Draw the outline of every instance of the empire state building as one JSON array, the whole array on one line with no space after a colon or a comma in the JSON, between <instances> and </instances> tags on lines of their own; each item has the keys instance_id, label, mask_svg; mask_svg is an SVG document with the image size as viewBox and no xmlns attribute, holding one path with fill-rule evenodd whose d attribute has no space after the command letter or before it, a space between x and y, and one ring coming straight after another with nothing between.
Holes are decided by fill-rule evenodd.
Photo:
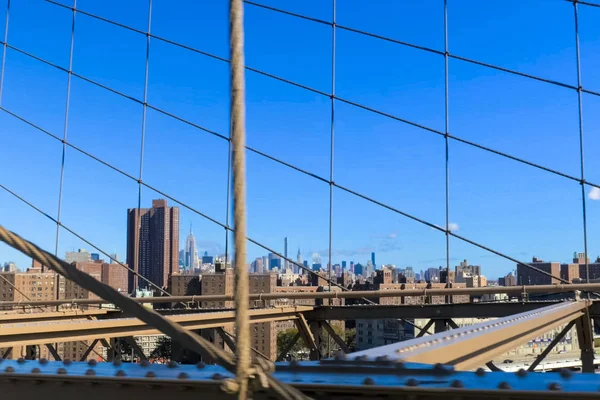
<instances>
[{"instance_id":1,"label":"empire state building","mask_svg":"<svg viewBox=\"0 0 600 400\"><path fill-rule=\"evenodd\" d=\"M199 266L198 259L198 253L196 247L196 241L192 231L192 227L190 223L190 232L188 236L186 241L185 252L184 267L187 269L191 269L195 268Z\"/></svg>"}]
</instances>

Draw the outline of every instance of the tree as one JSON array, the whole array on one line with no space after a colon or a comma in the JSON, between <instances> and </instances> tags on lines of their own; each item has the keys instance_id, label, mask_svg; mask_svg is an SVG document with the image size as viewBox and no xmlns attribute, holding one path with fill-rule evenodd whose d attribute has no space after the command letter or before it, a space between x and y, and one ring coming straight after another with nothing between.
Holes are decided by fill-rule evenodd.
<instances>
[{"instance_id":1,"label":"tree","mask_svg":"<svg viewBox=\"0 0 600 400\"><path fill-rule=\"evenodd\" d=\"M293 328L280 332L277 337L277 351L278 355L289 346L293 339L298 333L298 329ZM288 352L285 359L292 360L292 359L296 360L304 358L309 352L309 350L306 346L301 338L300 338Z\"/></svg>"},{"instance_id":2,"label":"tree","mask_svg":"<svg viewBox=\"0 0 600 400\"><path fill-rule=\"evenodd\" d=\"M162 336L157 339L157 345L151 353L150 358L159 358L170 359L172 356L172 342L170 337Z\"/></svg>"}]
</instances>

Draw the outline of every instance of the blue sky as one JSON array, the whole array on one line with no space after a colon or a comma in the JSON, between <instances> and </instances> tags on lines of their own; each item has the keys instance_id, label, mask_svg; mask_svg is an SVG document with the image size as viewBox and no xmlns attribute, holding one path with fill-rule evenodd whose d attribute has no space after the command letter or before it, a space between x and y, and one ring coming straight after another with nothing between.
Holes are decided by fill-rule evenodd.
<instances>
[{"instance_id":1,"label":"blue sky","mask_svg":"<svg viewBox=\"0 0 600 400\"><path fill-rule=\"evenodd\" d=\"M450 140L450 222L457 225L458 233L526 262L534 255L547 260L568 261L573 251L583 251L580 184ZM449 122L450 134L574 176L580 176L577 92L450 58L449 65ZM445 224L445 145L443 137L336 100L335 113L334 182L441 226ZM559 0L504 1L501 5L478 1L448 1L448 37L450 53L572 85L577 86L573 5ZM336 96L439 130L444 131L444 56L338 29L336 47ZM148 108L144 153L144 182L224 224L227 213L227 141ZM247 145L325 178L329 177L331 104L329 98L252 72L247 73ZM249 236L280 252L287 235L293 259L299 247L307 260L313 252L328 253L329 185L250 152L247 157ZM332 261L367 261L370 251L377 251L377 262L422 269L445 264L445 235L336 188L334 192ZM148 103L221 135L229 135L228 64L151 38L149 62ZM246 5L246 61L249 66L327 93L331 90L331 27ZM68 147L66 154L61 221L104 251L125 255L126 209L137 205L138 183ZM72 80L67 139L74 145L137 178L140 164L142 106L74 76ZM62 144L0 110L1 183L56 218ZM76 20L73 71L139 100L143 98L146 40L144 36L78 13ZM337 0L337 24L444 51L443 1L379 1ZM64 130L67 74L8 48L6 59L2 106L61 138ZM153 0L152 34L225 58L228 54L227 1L185 1L175 8L167 0ZM40 0L18 0L11 3L8 43L67 69L69 61L72 11ZM56 231L54 224L0 189L0 223L53 251ZM587 90L600 91L600 9L579 5L582 84ZM586 179L600 184L600 97L583 93ZM144 0L126 2L79 0L77 8L146 31L149 4ZM192 222L201 251L224 252L226 231L180 204L182 241ZM452 238L450 245L452 266L465 258L482 266L490 279L514 269L513 263ZM318 0L297 2L262 0L266 4L325 20L331 20L331 2ZM600 201L587 199L588 245L591 258L600 253ZM62 229L58 254L78 247L93 248ZM27 259L0 245L0 261L14 260L26 267ZM149 188L142 189L142 206L161 196ZM6 0L0 0L0 31L4 32ZM267 253L264 249L249 245L250 259Z\"/></svg>"}]
</instances>

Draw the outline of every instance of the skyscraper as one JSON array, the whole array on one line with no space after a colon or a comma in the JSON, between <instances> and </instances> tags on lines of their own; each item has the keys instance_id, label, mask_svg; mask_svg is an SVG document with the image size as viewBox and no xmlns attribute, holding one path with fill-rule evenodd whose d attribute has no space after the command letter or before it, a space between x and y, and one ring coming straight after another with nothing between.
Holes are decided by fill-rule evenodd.
<instances>
[{"instance_id":1,"label":"skyscraper","mask_svg":"<svg viewBox=\"0 0 600 400\"><path fill-rule=\"evenodd\" d=\"M298 265L303 265L303 262L302 255L299 247L298 249L297 258L296 263L297 261ZM298 273L300 269L300 267L298 266L294 266L293 272L296 273Z\"/></svg>"},{"instance_id":2,"label":"skyscraper","mask_svg":"<svg viewBox=\"0 0 600 400\"><path fill-rule=\"evenodd\" d=\"M127 263L132 269L158 286L163 287L167 285L169 275L179 270L178 261L179 237L179 207L168 207L166 199L152 200L152 208L128 209L127 234ZM134 274L130 272L128 282L128 292L132 293L139 288L148 288L148 284L142 280L138 280Z\"/></svg>"},{"instance_id":3,"label":"skyscraper","mask_svg":"<svg viewBox=\"0 0 600 400\"><path fill-rule=\"evenodd\" d=\"M288 240L286 236L284 239L284 271L287 270L288 266Z\"/></svg>"},{"instance_id":4,"label":"skyscraper","mask_svg":"<svg viewBox=\"0 0 600 400\"><path fill-rule=\"evenodd\" d=\"M371 252L371 262L374 270L376 267L375 256L375 252Z\"/></svg>"},{"instance_id":5,"label":"skyscraper","mask_svg":"<svg viewBox=\"0 0 600 400\"><path fill-rule=\"evenodd\" d=\"M186 241L185 254L185 259L184 266L188 269L192 269L198 267L198 255L196 245L196 241L192 231L192 226L190 223L190 232L188 236Z\"/></svg>"}]
</instances>

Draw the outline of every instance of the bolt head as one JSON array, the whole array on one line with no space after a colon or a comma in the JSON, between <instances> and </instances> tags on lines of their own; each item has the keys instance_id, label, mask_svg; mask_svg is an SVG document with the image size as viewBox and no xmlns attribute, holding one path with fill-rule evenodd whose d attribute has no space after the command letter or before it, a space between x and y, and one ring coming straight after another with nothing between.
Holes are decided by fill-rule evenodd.
<instances>
[{"instance_id":1,"label":"bolt head","mask_svg":"<svg viewBox=\"0 0 600 400\"><path fill-rule=\"evenodd\" d=\"M368 377L364 379L362 383L365 385L375 385L375 383L373 379L369 377Z\"/></svg>"},{"instance_id":2,"label":"bolt head","mask_svg":"<svg viewBox=\"0 0 600 400\"><path fill-rule=\"evenodd\" d=\"M562 388L559 383L555 382L553 382L548 385L548 390L553 391L561 391L562 389Z\"/></svg>"},{"instance_id":3,"label":"bolt head","mask_svg":"<svg viewBox=\"0 0 600 400\"><path fill-rule=\"evenodd\" d=\"M26 363L25 362L25 359L22 357L20 357L17 361L17 363L22 364Z\"/></svg>"},{"instance_id":4,"label":"bolt head","mask_svg":"<svg viewBox=\"0 0 600 400\"><path fill-rule=\"evenodd\" d=\"M150 364L151 363L147 360L143 360L140 362L140 366L146 368L144 367L148 367Z\"/></svg>"},{"instance_id":5,"label":"bolt head","mask_svg":"<svg viewBox=\"0 0 600 400\"><path fill-rule=\"evenodd\" d=\"M10 366L9 366L5 368L5 372L8 373L14 373L15 371L14 367Z\"/></svg>"},{"instance_id":6,"label":"bolt head","mask_svg":"<svg viewBox=\"0 0 600 400\"><path fill-rule=\"evenodd\" d=\"M147 378L154 378L156 377L156 373L152 371L148 371L145 376Z\"/></svg>"},{"instance_id":7,"label":"bolt head","mask_svg":"<svg viewBox=\"0 0 600 400\"><path fill-rule=\"evenodd\" d=\"M88 369L85 373L86 376L95 376L96 374L96 372L92 369Z\"/></svg>"},{"instance_id":8,"label":"bolt head","mask_svg":"<svg viewBox=\"0 0 600 400\"><path fill-rule=\"evenodd\" d=\"M519 377L523 378L527 376L529 372L522 368L517 371L516 372L515 374Z\"/></svg>"},{"instance_id":9,"label":"bolt head","mask_svg":"<svg viewBox=\"0 0 600 400\"><path fill-rule=\"evenodd\" d=\"M71 365L72 363L73 362L69 359L65 359L64 361L63 359L63 364L67 366Z\"/></svg>"},{"instance_id":10,"label":"bolt head","mask_svg":"<svg viewBox=\"0 0 600 400\"><path fill-rule=\"evenodd\" d=\"M48 362L49 361L45 358L41 358L39 361L40 364L42 365L46 365Z\"/></svg>"},{"instance_id":11,"label":"bolt head","mask_svg":"<svg viewBox=\"0 0 600 400\"><path fill-rule=\"evenodd\" d=\"M41 372L39 368L35 367L37 368L33 368L31 371L32 374L37 374Z\"/></svg>"},{"instance_id":12,"label":"bolt head","mask_svg":"<svg viewBox=\"0 0 600 400\"><path fill-rule=\"evenodd\" d=\"M201 361L197 363L196 366L197 369L204 369L206 366L207 365L203 362Z\"/></svg>"},{"instance_id":13,"label":"bolt head","mask_svg":"<svg viewBox=\"0 0 600 400\"><path fill-rule=\"evenodd\" d=\"M170 369L176 368L178 367L178 363L172 360L168 362L168 368L172 368Z\"/></svg>"},{"instance_id":14,"label":"bolt head","mask_svg":"<svg viewBox=\"0 0 600 400\"><path fill-rule=\"evenodd\" d=\"M178 379L189 379L189 375L187 373L183 372L182 372L178 375Z\"/></svg>"},{"instance_id":15,"label":"bolt head","mask_svg":"<svg viewBox=\"0 0 600 400\"><path fill-rule=\"evenodd\" d=\"M61 367L57 370L57 374L61 375L65 375L67 374L67 370L66 369Z\"/></svg>"},{"instance_id":16,"label":"bolt head","mask_svg":"<svg viewBox=\"0 0 600 400\"><path fill-rule=\"evenodd\" d=\"M569 379L572 377L573 373L571 370L564 368L560 370L560 376L564 379Z\"/></svg>"},{"instance_id":17,"label":"bolt head","mask_svg":"<svg viewBox=\"0 0 600 400\"><path fill-rule=\"evenodd\" d=\"M411 387L415 387L419 386L419 382L415 379L413 378L407 379L406 386Z\"/></svg>"},{"instance_id":18,"label":"bolt head","mask_svg":"<svg viewBox=\"0 0 600 400\"><path fill-rule=\"evenodd\" d=\"M450 386L453 388L463 388L464 386L463 382L459 380L453 380Z\"/></svg>"},{"instance_id":19,"label":"bolt head","mask_svg":"<svg viewBox=\"0 0 600 400\"><path fill-rule=\"evenodd\" d=\"M116 366L121 366L122 362L120 361L122 360L116 359L113 361L113 365Z\"/></svg>"},{"instance_id":20,"label":"bolt head","mask_svg":"<svg viewBox=\"0 0 600 400\"><path fill-rule=\"evenodd\" d=\"M121 370L118 370L115 375L115 376L120 377L125 377L126 375L125 371Z\"/></svg>"},{"instance_id":21,"label":"bolt head","mask_svg":"<svg viewBox=\"0 0 600 400\"><path fill-rule=\"evenodd\" d=\"M479 368L475 371L475 375L479 377L481 377L485 376L486 372L483 368L479 367L481 368Z\"/></svg>"},{"instance_id":22,"label":"bolt head","mask_svg":"<svg viewBox=\"0 0 600 400\"><path fill-rule=\"evenodd\" d=\"M506 390L511 388L509 383L505 381L501 382L500 382L498 386L498 389L502 389Z\"/></svg>"}]
</instances>

